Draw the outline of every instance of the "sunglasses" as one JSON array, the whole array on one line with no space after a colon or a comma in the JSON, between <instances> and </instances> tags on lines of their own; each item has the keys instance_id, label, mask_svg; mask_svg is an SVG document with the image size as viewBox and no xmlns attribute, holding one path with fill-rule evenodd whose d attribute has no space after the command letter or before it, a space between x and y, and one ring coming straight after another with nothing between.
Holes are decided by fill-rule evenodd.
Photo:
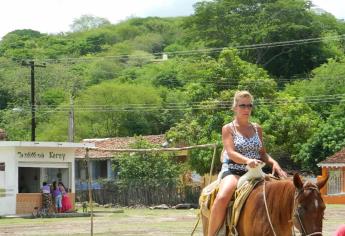
<instances>
[{"instance_id":1,"label":"sunglasses","mask_svg":"<svg viewBox=\"0 0 345 236\"><path fill-rule=\"evenodd\" d=\"M238 107L240 107L242 109L249 108L247 109L252 109L253 108L253 104L239 104Z\"/></svg>"}]
</instances>

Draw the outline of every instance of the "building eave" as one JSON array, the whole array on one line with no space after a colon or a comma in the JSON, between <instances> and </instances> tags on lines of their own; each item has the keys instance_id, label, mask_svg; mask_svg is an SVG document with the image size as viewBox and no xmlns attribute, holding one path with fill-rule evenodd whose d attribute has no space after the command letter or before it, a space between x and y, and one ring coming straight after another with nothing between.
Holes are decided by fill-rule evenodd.
<instances>
[{"instance_id":1,"label":"building eave","mask_svg":"<svg viewBox=\"0 0 345 236\"><path fill-rule=\"evenodd\" d=\"M319 167L345 167L345 163L320 163L316 165Z\"/></svg>"},{"instance_id":2,"label":"building eave","mask_svg":"<svg viewBox=\"0 0 345 236\"><path fill-rule=\"evenodd\" d=\"M17 141L0 141L0 147L43 147L54 148L58 147L71 148L91 148L95 147L95 144L93 143L82 143L62 142L41 142Z\"/></svg>"}]
</instances>

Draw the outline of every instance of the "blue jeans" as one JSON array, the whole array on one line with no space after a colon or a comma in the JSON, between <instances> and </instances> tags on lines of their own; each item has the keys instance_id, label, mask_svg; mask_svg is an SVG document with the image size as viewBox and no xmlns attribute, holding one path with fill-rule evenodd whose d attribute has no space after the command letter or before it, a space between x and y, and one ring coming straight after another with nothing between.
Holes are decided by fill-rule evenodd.
<instances>
[{"instance_id":1,"label":"blue jeans","mask_svg":"<svg viewBox=\"0 0 345 236\"><path fill-rule=\"evenodd\" d=\"M59 195L55 197L55 204L56 208L62 208L62 195Z\"/></svg>"}]
</instances>

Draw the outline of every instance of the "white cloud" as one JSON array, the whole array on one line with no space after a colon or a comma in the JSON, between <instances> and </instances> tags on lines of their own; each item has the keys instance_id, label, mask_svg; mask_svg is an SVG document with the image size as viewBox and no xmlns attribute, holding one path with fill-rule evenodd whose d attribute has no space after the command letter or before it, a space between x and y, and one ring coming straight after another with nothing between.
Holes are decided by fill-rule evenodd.
<instances>
[{"instance_id":1,"label":"white cloud","mask_svg":"<svg viewBox=\"0 0 345 236\"><path fill-rule=\"evenodd\" d=\"M117 23L131 16L145 17L148 16L176 16L189 15L193 13L193 4L202 0L30 0L1 0L0 29L0 37L16 29L31 29L39 31L43 33L53 33L66 32L70 30L70 26L74 19L86 14L92 15L105 18L113 23ZM343 0L313 0L313 3L317 5L321 8L335 15L336 17L345 19L345 4L342 3Z\"/></svg>"},{"instance_id":2,"label":"white cloud","mask_svg":"<svg viewBox=\"0 0 345 236\"><path fill-rule=\"evenodd\" d=\"M192 5L199 0L127 0L123 1L115 0L33 0L29 1L25 0L1 0L0 29L0 37L16 29L31 29L39 31L43 33L52 33L65 32L70 30L70 26L74 19L86 14L106 18L114 24L131 16L145 17L148 16L168 16L189 15L193 13Z\"/></svg>"},{"instance_id":3,"label":"white cloud","mask_svg":"<svg viewBox=\"0 0 345 236\"><path fill-rule=\"evenodd\" d=\"M336 18L341 19L345 19L345 7L344 0L312 0L313 4L322 9L334 15Z\"/></svg>"}]
</instances>

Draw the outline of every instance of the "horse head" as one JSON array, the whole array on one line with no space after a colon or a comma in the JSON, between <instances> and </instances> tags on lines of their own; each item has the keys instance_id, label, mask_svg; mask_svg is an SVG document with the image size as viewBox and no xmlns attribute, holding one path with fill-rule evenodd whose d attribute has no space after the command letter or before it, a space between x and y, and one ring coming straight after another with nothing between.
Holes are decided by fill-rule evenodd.
<instances>
[{"instance_id":1,"label":"horse head","mask_svg":"<svg viewBox=\"0 0 345 236\"><path fill-rule=\"evenodd\" d=\"M304 235L322 235L322 224L324 213L326 207L324 203L319 190L325 185L327 181L329 176L326 176L325 178L318 180L316 184L307 181L303 183L299 175L295 174L293 178L293 182L296 189L294 200L293 219L294 226Z\"/></svg>"}]
</instances>

